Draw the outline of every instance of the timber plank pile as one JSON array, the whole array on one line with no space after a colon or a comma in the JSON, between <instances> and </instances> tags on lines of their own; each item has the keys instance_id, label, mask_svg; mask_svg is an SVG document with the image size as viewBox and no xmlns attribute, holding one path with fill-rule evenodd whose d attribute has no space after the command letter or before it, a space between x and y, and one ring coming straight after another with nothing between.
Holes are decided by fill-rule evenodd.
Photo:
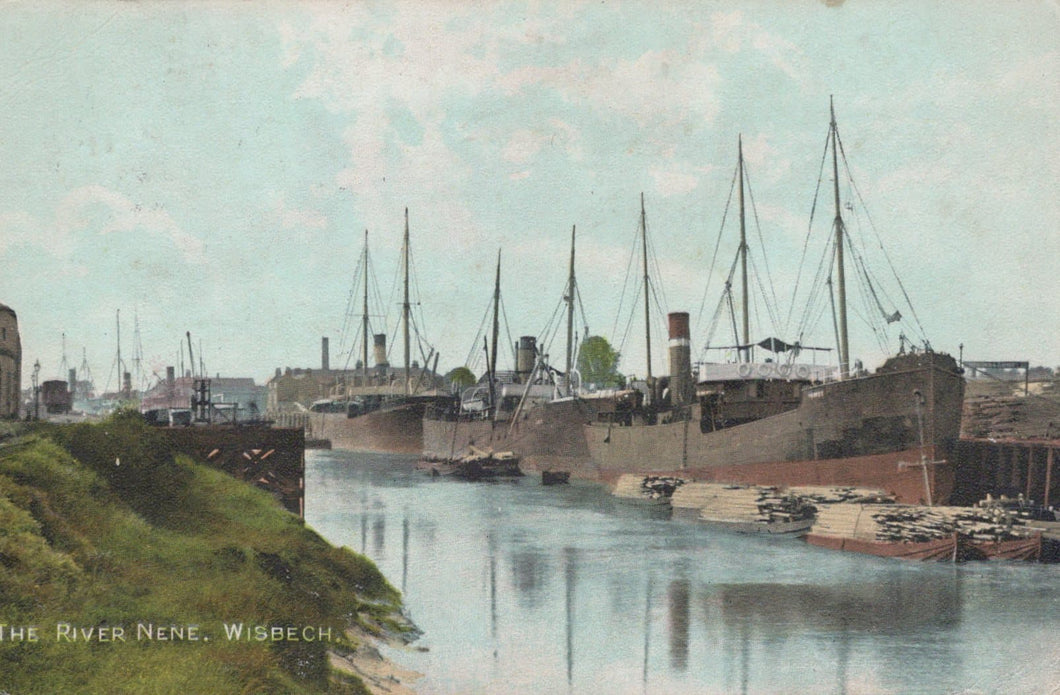
<instances>
[{"instance_id":1,"label":"timber plank pile","mask_svg":"<svg viewBox=\"0 0 1060 695\"><path fill-rule=\"evenodd\" d=\"M669 476L646 476L638 474L624 474L618 479L612 492L614 496L625 499L663 503L669 502L677 489L684 485L686 481L680 478Z\"/></svg>"},{"instance_id":2,"label":"timber plank pile","mask_svg":"<svg viewBox=\"0 0 1060 695\"><path fill-rule=\"evenodd\" d=\"M687 483L674 493L671 503L675 514L695 518L701 521L726 526L738 531L772 533L788 533L803 532L808 529L816 509L805 498L774 486L760 486L707 483Z\"/></svg>"},{"instance_id":3,"label":"timber plank pile","mask_svg":"<svg viewBox=\"0 0 1060 695\"><path fill-rule=\"evenodd\" d=\"M816 506L846 503L894 503L894 496L880 489L845 486L796 486L788 488L789 492L805 499Z\"/></svg>"},{"instance_id":4,"label":"timber plank pile","mask_svg":"<svg viewBox=\"0 0 1060 695\"><path fill-rule=\"evenodd\" d=\"M898 543L921 543L949 537L957 533L974 540L998 542L1026 538L1032 531L1022 520L990 510L967 507L929 507L913 505L878 504L840 504L820 508L811 532L818 535L851 538L868 541Z\"/></svg>"},{"instance_id":5,"label":"timber plank pile","mask_svg":"<svg viewBox=\"0 0 1060 695\"><path fill-rule=\"evenodd\" d=\"M1019 425L1024 419L1025 399L1013 397L989 396L982 396L965 400L962 416L962 436L978 438L992 437L999 438L1014 437L1020 434Z\"/></svg>"}]
</instances>

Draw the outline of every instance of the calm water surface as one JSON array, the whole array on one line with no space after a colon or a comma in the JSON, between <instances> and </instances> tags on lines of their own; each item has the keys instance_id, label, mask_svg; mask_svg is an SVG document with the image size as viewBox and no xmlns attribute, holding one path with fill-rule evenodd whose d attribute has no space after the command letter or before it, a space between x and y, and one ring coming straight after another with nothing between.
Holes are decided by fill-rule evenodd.
<instances>
[{"instance_id":1,"label":"calm water surface","mask_svg":"<svg viewBox=\"0 0 1060 695\"><path fill-rule=\"evenodd\" d=\"M535 475L510 483L474 483L432 478L414 468L415 457L314 451L307 452L307 522L330 541L368 555L403 594L411 618L424 631L419 652L390 652L388 656L426 675L414 685L418 693L509 694L914 693L1060 693L1060 565L973 563L958 566L888 560L818 549L794 540L751 537L704 528L693 521L671 520L658 509L614 499L601 487L588 483L543 487Z\"/></svg>"}]
</instances>

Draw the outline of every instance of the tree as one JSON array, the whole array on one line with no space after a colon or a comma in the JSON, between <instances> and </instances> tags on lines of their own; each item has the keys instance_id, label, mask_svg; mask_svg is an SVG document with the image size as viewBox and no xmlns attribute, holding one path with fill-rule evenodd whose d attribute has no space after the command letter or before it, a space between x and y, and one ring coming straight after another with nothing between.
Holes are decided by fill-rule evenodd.
<instances>
[{"instance_id":1,"label":"tree","mask_svg":"<svg viewBox=\"0 0 1060 695\"><path fill-rule=\"evenodd\" d=\"M468 387L472 386L476 383L476 379L474 375L467 367L462 366L454 369L447 373L445 378L450 385L451 390L458 392Z\"/></svg>"},{"instance_id":2,"label":"tree","mask_svg":"<svg viewBox=\"0 0 1060 695\"><path fill-rule=\"evenodd\" d=\"M620 354L612 348L608 341L601 336L589 336L583 342L578 353L577 367L583 383L587 384L591 383L603 388L624 386L624 378L618 371Z\"/></svg>"}]
</instances>

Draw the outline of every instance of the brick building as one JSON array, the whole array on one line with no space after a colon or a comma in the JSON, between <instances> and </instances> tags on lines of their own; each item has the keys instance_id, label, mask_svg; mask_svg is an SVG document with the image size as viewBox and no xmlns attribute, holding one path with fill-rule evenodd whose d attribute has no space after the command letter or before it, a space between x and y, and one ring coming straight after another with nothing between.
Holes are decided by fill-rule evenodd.
<instances>
[{"instance_id":1,"label":"brick building","mask_svg":"<svg viewBox=\"0 0 1060 695\"><path fill-rule=\"evenodd\" d=\"M22 353L16 312L8 306L0 304L0 418L15 419L19 417L21 393L21 367Z\"/></svg>"}]
</instances>

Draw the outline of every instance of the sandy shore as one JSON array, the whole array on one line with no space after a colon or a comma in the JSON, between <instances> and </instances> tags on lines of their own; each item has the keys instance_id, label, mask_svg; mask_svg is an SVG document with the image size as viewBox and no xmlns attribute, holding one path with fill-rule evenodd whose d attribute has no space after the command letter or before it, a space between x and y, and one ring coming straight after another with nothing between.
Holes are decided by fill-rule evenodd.
<instances>
[{"instance_id":1,"label":"sandy shore","mask_svg":"<svg viewBox=\"0 0 1060 695\"><path fill-rule=\"evenodd\" d=\"M355 675L360 678L373 695L416 695L412 684L424 675L403 667L385 658L379 650L381 644L398 648L408 648L407 642L397 639L381 639L363 632L352 632L349 637L359 646L350 654L329 653L330 665L337 670Z\"/></svg>"}]
</instances>

